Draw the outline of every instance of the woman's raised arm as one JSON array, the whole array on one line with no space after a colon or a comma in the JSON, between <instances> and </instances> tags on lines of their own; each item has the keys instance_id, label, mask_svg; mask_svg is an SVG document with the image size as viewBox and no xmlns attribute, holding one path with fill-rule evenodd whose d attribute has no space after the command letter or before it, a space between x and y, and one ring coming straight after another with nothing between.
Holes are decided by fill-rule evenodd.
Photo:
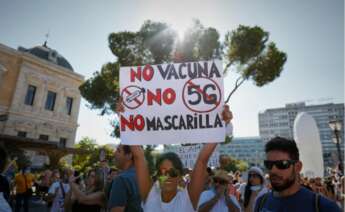
<instances>
[{"instance_id":1,"label":"woman's raised arm","mask_svg":"<svg viewBox=\"0 0 345 212\"><path fill-rule=\"evenodd\" d=\"M137 180L139 188L141 199L145 202L150 191L152 187L152 181L150 177L148 166L144 155L144 151L142 147L138 145L133 145L135 146L130 146L132 154L134 159L134 163L136 171Z\"/></svg>"},{"instance_id":2,"label":"woman's raised arm","mask_svg":"<svg viewBox=\"0 0 345 212\"><path fill-rule=\"evenodd\" d=\"M217 145L217 143L206 143L200 152L191 175L191 180L189 185L188 186L189 197L190 197L192 203L194 208L196 209L197 207L200 195L203 190L204 186L203 186L206 181L207 177L207 164L210 157L214 151ZM232 114L230 110L228 105L224 105L224 109L222 112L222 117L225 123L229 124L232 118Z\"/></svg>"}]
</instances>

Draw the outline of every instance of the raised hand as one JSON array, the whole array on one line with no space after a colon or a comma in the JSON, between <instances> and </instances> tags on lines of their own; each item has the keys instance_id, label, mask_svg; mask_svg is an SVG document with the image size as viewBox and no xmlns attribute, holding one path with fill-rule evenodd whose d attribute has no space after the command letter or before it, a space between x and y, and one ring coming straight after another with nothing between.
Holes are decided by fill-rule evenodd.
<instances>
[{"instance_id":1,"label":"raised hand","mask_svg":"<svg viewBox=\"0 0 345 212\"><path fill-rule=\"evenodd\" d=\"M224 108L222 112L222 117L226 124L227 124L232 120L233 116L231 111L230 110L229 105L224 105Z\"/></svg>"},{"instance_id":2,"label":"raised hand","mask_svg":"<svg viewBox=\"0 0 345 212\"><path fill-rule=\"evenodd\" d=\"M125 111L125 109L122 102L123 102L122 96L121 98L120 96L117 102L116 101L116 106L115 110L117 113L121 113Z\"/></svg>"}]
</instances>

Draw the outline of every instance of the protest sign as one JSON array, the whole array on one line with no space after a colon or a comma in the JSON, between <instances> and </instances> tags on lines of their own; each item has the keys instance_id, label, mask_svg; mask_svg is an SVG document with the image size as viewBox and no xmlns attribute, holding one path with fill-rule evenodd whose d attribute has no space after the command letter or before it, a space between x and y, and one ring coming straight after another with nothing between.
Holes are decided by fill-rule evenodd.
<instances>
[{"instance_id":1,"label":"protest sign","mask_svg":"<svg viewBox=\"0 0 345 212\"><path fill-rule=\"evenodd\" d=\"M200 143L223 142L225 137L225 124L222 120L221 115L223 108L223 74L221 61L217 60L206 61L183 63L175 63L156 65L149 65L134 67L121 67L120 72L120 95L123 100L123 104L125 108L125 112L120 115L120 120L121 142L128 145L190 143Z\"/></svg>"},{"instance_id":2,"label":"protest sign","mask_svg":"<svg viewBox=\"0 0 345 212\"><path fill-rule=\"evenodd\" d=\"M198 157L200 151L203 145L201 144L196 144L194 145L187 146L175 145L168 145L164 148L164 152L173 152L177 154L181 160L183 164L183 167L193 169L196 161ZM208 161L208 167L218 167L219 165L219 154L218 147L212 154L209 160Z\"/></svg>"}]
</instances>

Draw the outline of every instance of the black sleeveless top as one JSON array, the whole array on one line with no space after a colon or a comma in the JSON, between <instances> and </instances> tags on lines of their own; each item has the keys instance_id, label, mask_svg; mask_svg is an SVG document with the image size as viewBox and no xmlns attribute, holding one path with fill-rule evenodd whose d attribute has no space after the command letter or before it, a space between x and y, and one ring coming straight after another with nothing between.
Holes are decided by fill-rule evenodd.
<instances>
[{"instance_id":1,"label":"black sleeveless top","mask_svg":"<svg viewBox=\"0 0 345 212\"><path fill-rule=\"evenodd\" d=\"M101 210L101 206L97 205L88 205L80 203L77 201L75 201L72 205L72 212L100 212Z\"/></svg>"}]
</instances>

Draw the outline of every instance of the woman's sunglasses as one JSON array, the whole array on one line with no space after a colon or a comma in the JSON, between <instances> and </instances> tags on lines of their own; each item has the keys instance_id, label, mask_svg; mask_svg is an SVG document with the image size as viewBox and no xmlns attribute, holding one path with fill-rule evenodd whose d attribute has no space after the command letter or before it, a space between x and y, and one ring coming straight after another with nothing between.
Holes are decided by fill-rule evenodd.
<instances>
[{"instance_id":1,"label":"woman's sunglasses","mask_svg":"<svg viewBox=\"0 0 345 212\"><path fill-rule=\"evenodd\" d=\"M269 170L270 170L274 167L272 166L276 166L276 168L284 170L282 169L288 169L290 166L291 165L296 163L298 161L292 160L281 160L273 161L265 160L264 162L264 166Z\"/></svg>"},{"instance_id":2,"label":"woman's sunglasses","mask_svg":"<svg viewBox=\"0 0 345 212\"><path fill-rule=\"evenodd\" d=\"M173 168L170 169L165 171L165 173L163 174L159 172L159 176L168 176L174 178L179 176L180 174L178 173L180 173L177 169Z\"/></svg>"},{"instance_id":3,"label":"woman's sunglasses","mask_svg":"<svg viewBox=\"0 0 345 212\"><path fill-rule=\"evenodd\" d=\"M252 178L260 178L260 175L253 173L251 173L247 175L249 176L247 177Z\"/></svg>"}]
</instances>

